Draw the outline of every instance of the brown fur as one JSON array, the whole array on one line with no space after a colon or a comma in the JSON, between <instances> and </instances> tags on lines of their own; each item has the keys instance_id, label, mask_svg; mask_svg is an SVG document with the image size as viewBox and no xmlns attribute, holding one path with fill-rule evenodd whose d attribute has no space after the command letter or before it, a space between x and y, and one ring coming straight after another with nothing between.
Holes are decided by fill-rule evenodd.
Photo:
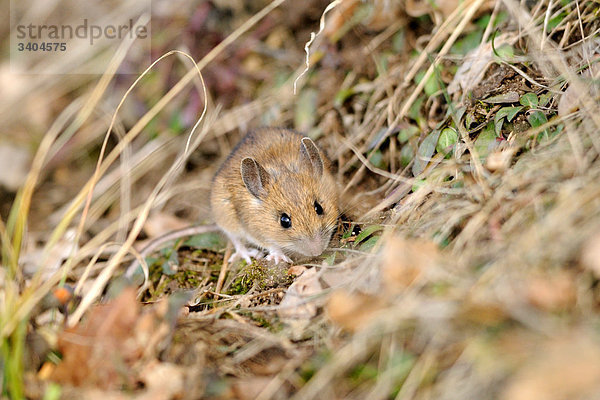
<instances>
[{"instance_id":1,"label":"brown fur","mask_svg":"<svg viewBox=\"0 0 600 400\"><path fill-rule=\"evenodd\" d=\"M286 129L264 128L248 133L234 149L214 177L211 198L211 206L216 223L229 235L265 249L278 249L285 253L294 253L308 255L317 255L315 248L323 249L327 246L336 223L339 212L337 184L329 171L329 162L319 149L323 167L322 174L311 161L311 157L318 157L312 152L302 151L302 135ZM258 198L251 193L242 181L241 168L242 160L248 157L254 159L268 174L262 195ZM281 226L280 219L282 213L289 215L293 225L287 229ZM316 199L324 210L323 215L317 215L313 205ZM256 174L251 174L250 179L258 179Z\"/></svg>"}]
</instances>

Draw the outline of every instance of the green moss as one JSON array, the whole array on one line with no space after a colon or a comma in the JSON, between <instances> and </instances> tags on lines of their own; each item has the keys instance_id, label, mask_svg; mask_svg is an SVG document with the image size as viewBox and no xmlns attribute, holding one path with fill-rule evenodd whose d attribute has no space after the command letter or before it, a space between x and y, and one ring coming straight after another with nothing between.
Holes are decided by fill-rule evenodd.
<instances>
[{"instance_id":1,"label":"green moss","mask_svg":"<svg viewBox=\"0 0 600 400\"><path fill-rule=\"evenodd\" d=\"M234 280L227 294L234 295L246 294L254 286L258 291L262 291L291 284L293 280L293 276L288 275L285 270L278 266L263 266L253 262L252 264L242 269Z\"/></svg>"},{"instance_id":2,"label":"green moss","mask_svg":"<svg viewBox=\"0 0 600 400\"><path fill-rule=\"evenodd\" d=\"M242 275L237 277L232 284L228 294L233 295L242 295L247 293L253 287L253 282L248 275Z\"/></svg>"},{"instance_id":3,"label":"green moss","mask_svg":"<svg viewBox=\"0 0 600 400\"><path fill-rule=\"evenodd\" d=\"M159 298L163 296L172 289L175 283L177 288L186 289L198 288L208 276L208 282L217 282L221 266L220 255L211 251L201 250L196 250L191 253L195 258L206 258L216 260L201 270L191 269L185 267L191 264L189 260L190 254L188 251L178 251L174 249L167 248L160 251L157 257L146 258L149 268L149 288L144 300L151 300ZM164 270L167 269L168 273Z\"/></svg>"},{"instance_id":4,"label":"green moss","mask_svg":"<svg viewBox=\"0 0 600 400\"><path fill-rule=\"evenodd\" d=\"M201 284L202 280L202 274L196 271L183 270L183 271L176 273L174 277L177 282L183 287L189 288L193 287L197 287Z\"/></svg>"}]
</instances>

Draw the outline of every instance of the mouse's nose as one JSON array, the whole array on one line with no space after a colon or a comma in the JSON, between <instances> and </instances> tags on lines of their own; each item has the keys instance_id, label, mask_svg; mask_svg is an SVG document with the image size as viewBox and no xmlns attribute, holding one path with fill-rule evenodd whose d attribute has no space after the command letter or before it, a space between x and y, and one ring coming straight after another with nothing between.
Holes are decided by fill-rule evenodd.
<instances>
[{"instance_id":1,"label":"mouse's nose","mask_svg":"<svg viewBox=\"0 0 600 400\"><path fill-rule=\"evenodd\" d=\"M316 236L318 237L308 239L304 241L303 246L305 255L310 256L316 256L321 255L327 245L321 236Z\"/></svg>"}]
</instances>

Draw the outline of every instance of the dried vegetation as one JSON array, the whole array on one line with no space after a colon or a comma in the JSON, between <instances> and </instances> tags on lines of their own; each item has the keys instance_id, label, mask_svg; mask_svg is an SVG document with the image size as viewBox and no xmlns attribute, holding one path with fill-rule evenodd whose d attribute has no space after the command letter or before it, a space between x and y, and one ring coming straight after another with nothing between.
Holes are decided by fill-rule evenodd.
<instances>
[{"instance_id":1,"label":"dried vegetation","mask_svg":"<svg viewBox=\"0 0 600 400\"><path fill-rule=\"evenodd\" d=\"M0 107L2 160L0 204L3 267L0 271L0 313L2 396L35 398L386 399L591 399L600 397L600 289L600 67L600 3L593 1L442 0L298 2L258 2L163 2L152 9L153 58L169 53L132 86L138 75L118 75L121 63L147 66L126 48L116 53L104 76L38 75L28 79L9 73L7 59L0 66L0 81L5 89ZM228 265L228 244L214 231L174 242L146 257L146 276L126 263L136 258L142 241L198 221L210 223L207 194L214 169L246 130L259 125L289 126L309 134L334 161L346 208L330 250L319 259L301 260L287 270L261 261ZM123 16L138 18L139 8L118 10ZM47 68L62 68L89 59L72 59ZM317 31L306 54L304 43ZM183 52L199 61L196 69Z\"/></svg>"}]
</instances>

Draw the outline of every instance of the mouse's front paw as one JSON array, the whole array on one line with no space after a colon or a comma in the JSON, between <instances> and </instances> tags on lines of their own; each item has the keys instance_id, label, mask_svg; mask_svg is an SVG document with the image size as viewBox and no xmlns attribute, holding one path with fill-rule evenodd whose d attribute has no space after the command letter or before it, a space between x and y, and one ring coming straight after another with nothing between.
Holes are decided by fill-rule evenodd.
<instances>
[{"instance_id":1,"label":"mouse's front paw","mask_svg":"<svg viewBox=\"0 0 600 400\"><path fill-rule=\"evenodd\" d=\"M229 264L240 258L244 259L247 263L247 264L251 264L252 263L251 258L259 258L263 255L262 254L259 249L252 248L250 249L245 248L241 249L237 249L235 253L232 254L228 260Z\"/></svg>"},{"instance_id":2,"label":"mouse's front paw","mask_svg":"<svg viewBox=\"0 0 600 400\"><path fill-rule=\"evenodd\" d=\"M276 263L274 264L279 264L280 260L288 263L292 263L291 259L284 254L284 253L279 250L275 249L270 249L269 252L268 256L265 258L269 261L273 261Z\"/></svg>"}]
</instances>

